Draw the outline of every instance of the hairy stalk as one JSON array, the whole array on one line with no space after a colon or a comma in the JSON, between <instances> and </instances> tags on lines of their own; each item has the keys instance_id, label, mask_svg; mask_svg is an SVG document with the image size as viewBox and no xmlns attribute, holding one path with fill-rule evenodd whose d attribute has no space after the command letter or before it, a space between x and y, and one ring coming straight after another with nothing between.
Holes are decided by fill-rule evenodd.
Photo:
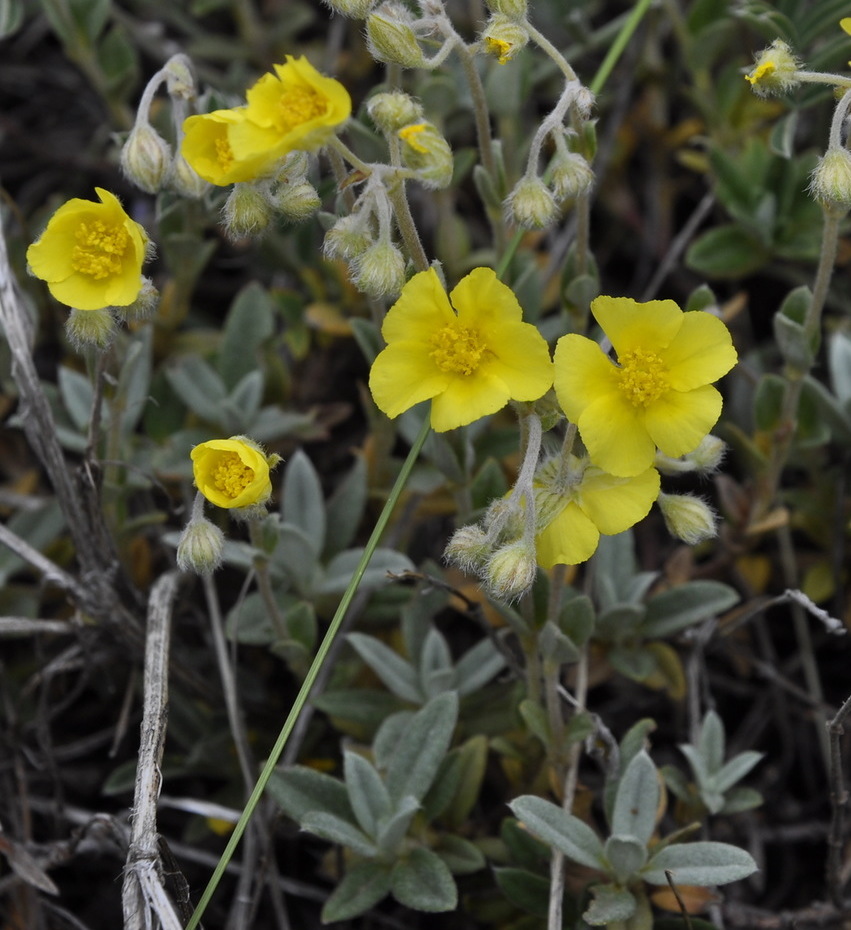
<instances>
[{"instance_id":1,"label":"hairy stalk","mask_svg":"<svg viewBox=\"0 0 851 930\"><path fill-rule=\"evenodd\" d=\"M530 38L558 67L568 82L577 81L577 75L569 63L557 48L538 30L527 20L524 24Z\"/></svg>"},{"instance_id":2,"label":"hairy stalk","mask_svg":"<svg viewBox=\"0 0 851 930\"><path fill-rule=\"evenodd\" d=\"M315 681L340 628L369 563L430 431L430 421L426 419L410 450L364 550L362 556L337 609L284 724L238 822L185 930L195 930L236 849L305 704Z\"/></svg>"},{"instance_id":3,"label":"hairy stalk","mask_svg":"<svg viewBox=\"0 0 851 930\"><path fill-rule=\"evenodd\" d=\"M403 179L397 178L387 186L386 191L393 208L395 222L410 257L418 271L426 271L429 267L429 261L423 246L415 223L411 214L409 203L407 198Z\"/></svg>"}]
</instances>

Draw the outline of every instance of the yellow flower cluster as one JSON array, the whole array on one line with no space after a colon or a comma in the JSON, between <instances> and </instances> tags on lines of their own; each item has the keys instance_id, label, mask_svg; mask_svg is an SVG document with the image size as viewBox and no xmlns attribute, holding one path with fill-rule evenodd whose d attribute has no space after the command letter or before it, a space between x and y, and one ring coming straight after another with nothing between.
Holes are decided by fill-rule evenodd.
<instances>
[{"instance_id":1,"label":"yellow flower cluster","mask_svg":"<svg viewBox=\"0 0 851 930\"><path fill-rule=\"evenodd\" d=\"M285 63L274 66L274 72L263 75L246 93L246 105L188 117L185 121L181 154L200 177L217 186L254 180L269 174L288 153L295 151L312 151L325 144L338 126L349 118L352 99L339 81L321 75L306 59L287 56Z\"/></svg>"}]
</instances>

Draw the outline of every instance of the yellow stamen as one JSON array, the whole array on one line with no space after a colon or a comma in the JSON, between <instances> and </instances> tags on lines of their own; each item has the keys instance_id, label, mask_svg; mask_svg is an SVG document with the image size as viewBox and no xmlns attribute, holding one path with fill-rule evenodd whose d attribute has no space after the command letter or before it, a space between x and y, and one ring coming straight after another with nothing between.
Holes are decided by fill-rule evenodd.
<instances>
[{"instance_id":1,"label":"yellow stamen","mask_svg":"<svg viewBox=\"0 0 851 930\"><path fill-rule=\"evenodd\" d=\"M226 138L215 138L215 152L217 161L220 167L226 171L231 167L234 159L233 153L229 143Z\"/></svg>"},{"instance_id":2,"label":"yellow stamen","mask_svg":"<svg viewBox=\"0 0 851 930\"><path fill-rule=\"evenodd\" d=\"M254 471L249 466L245 465L236 453L227 452L221 454L219 462L213 472L213 483L217 489L232 499L238 497L251 483L254 479Z\"/></svg>"},{"instance_id":3,"label":"yellow stamen","mask_svg":"<svg viewBox=\"0 0 851 930\"><path fill-rule=\"evenodd\" d=\"M81 222L74 234L78 244L73 247L71 255L71 264L75 271L91 276L97 280L121 273L123 256L129 244L129 237L125 229L119 226L108 225L101 221L97 220L93 222Z\"/></svg>"},{"instance_id":4,"label":"yellow stamen","mask_svg":"<svg viewBox=\"0 0 851 930\"><path fill-rule=\"evenodd\" d=\"M318 117L322 115L327 111L328 103L326 99L311 88L296 87L287 89L281 97L279 102L278 127L282 132L288 132L300 125Z\"/></svg>"},{"instance_id":5,"label":"yellow stamen","mask_svg":"<svg viewBox=\"0 0 851 930\"><path fill-rule=\"evenodd\" d=\"M429 149L420 143L417 138L426 128L427 126L423 123L406 126L398 132L399 138L408 144L416 151L420 153L427 154Z\"/></svg>"},{"instance_id":6,"label":"yellow stamen","mask_svg":"<svg viewBox=\"0 0 851 930\"><path fill-rule=\"evenodd\" d=\"M501 39L490 37L485 37L485 43L487 47L487 51L498 58L498 64L504 64L509 60L512 49L512 44Z\"/></svg>"},{"instance_id":7,"label":"yellow stamen","mask_svg":"<svg viewBox=\"0 0 851 930\"><path fill-rule=\"evenodd\" d=\"M657 399L668 389L667 370L659 357L655 353L637 349L626 353L618 358L621 368L619 374L619 386L629 402L638 407L645 407Z\"/></svg>"},{"instance_id":8,"label":"yellow stamen","mask_svg":"<svg viewBox=\"0 0 851 930\"><path fill-rule=\"evenodd\" d=\"M776 69L774 62L767 60L756 67L751 74L745 75L745 79L752 85L756 85L761 79L773 73Z\"/></svg>"},{"instance_id":9,"label":"yellow stamen","mask_svg":"<svg viewBox=\"0 0 851 930\"><path fill-rule=\"evenodd\" d=\"M432 348L430 355L440 369L445 372L468 375L472 374L477 368L486 349L478 331L461 326L449 324L438 331L430 338Z\"/></svg>"}]
</instances>

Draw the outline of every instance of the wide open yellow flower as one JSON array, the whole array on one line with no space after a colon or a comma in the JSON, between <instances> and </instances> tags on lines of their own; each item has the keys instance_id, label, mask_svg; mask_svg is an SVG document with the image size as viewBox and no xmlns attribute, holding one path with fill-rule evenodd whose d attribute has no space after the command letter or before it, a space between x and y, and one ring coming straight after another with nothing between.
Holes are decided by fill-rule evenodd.
<instances>
[{"instance_id":1,"label":"wide open yellow flower","mask_svg":"<svg viewBox=\"0 0 851 930\"><path fill-rule=\"evenodd\" d=\"M270 469L281 459L276 455L266 456L258 445L243 437L236 436L228 439L214 440L196 445L191 451L195 485L204 497L213 504L226 509L251 507L264 504L271 495Z\"/></svg>"},{"instance_id":2,"label":"wide open yellow flower","mask_svg":"<svg viewBox=\"0 0 851 930\"><path fill-rule=\"evenodd\" d=\"M381 331L388 346L375 358L370 375L370 389L378 407L392 419L421 401L432 399L431 426L440 432L462 426L501 409L509 400L532 401L543 395L552 384L552 364L546 342L533 325L522 322L522 310L512 290L498 280L491 268L477 268L460 281L448 297L434 269L416 274L403 288L398 301L389 309Z\"/></svg>"},{"instance_id":3,"label":"wide open yellow flower","mask_svg":"<svg viewBox=\"0 0 851 930\"><path fill-rule=\"evenodd\" d=\"M738 360L728 329L716 316L698 311L685 313L671 300L638 303L630 298L599 297L591 303L592 313L612 343L618 359L615 365L595 342L574 333L560 338L555 351L555 391L566 416L576 424L593 463L615 476L637 476L652 465L657 447L673 459L694 450L709 432L721 414L722 397L710 384L728 372Z\"/></svg>"},{"instance_id":4,"label":"wide open yellow flower","mask_svg":"<svg viewBox=\"0 0 851 930\"><path fill-rule=\"evenodd\" d=\"M287 55L285 64L274 66L275 74L265 74L246 93L245 119L230 128L229 139L234 155L238 160L249 159L265 153L280 158L294 150L308 151L320 148L351 113L351 99L345 87L334 79L323 76L303 57L297 59Z\"/></svg>"},{"instance_id":5,"label":"wide open yellow flower","mask_svg":"<svg viewBox=\"0 0 851 930\"><path fill-rule=\"evenodd\" d=\"M135 301L143 285L141 270L145 258L148 240L144 229L128 216L115 196L104 189L96 188L100 203L77 198L68 201L53 214L40 238L27 249L27 260L33 274L46 282L51 293L58 301L80 310L98 310L111 306L128 306Z\"/></svg>"},{"instance_id":6,"label":"wide open yellow flower","mask_svg":"<svg viewBox=\"0 0 851 930\"><path fill-rule=\"evenodd\" d=\"M613 535L624 531L645 517L659 494L660 486L659 473L651 467L632 477L616 477L591 464L588 458L569 455L566 468L562 468L560 459L551 460L539 469L534 482L538 531L536 537L537 562L546 569L558 564L574 565L585 561L597 550L600 534Z\"/></svg>"},{"instance_id":7,"label":"wide open yellow flower","mask_svg":"<svg viewBox=\"0 0 851 930\"><path fill-rule=\"evenodd\" d=\"M225 109L188 117L182 125L185 133L180 152L192 168L201 178L217 186L225 186L237 182L251 181L270 173L280 159L276 153L262 152L249 157L237 158L231 146L230 134L235 126L245 121L245 107Z\"/></svg>"}]
</instances>

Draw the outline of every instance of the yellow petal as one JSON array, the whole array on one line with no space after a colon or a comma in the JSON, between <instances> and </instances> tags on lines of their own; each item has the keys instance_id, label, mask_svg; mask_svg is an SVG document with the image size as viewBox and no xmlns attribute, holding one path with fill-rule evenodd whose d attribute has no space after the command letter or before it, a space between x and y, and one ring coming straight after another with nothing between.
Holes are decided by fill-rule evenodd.
<instances>
[{"instance_id":1,"label":"yellow petal","mask_svg":"<svg viewBox=\"0 0 851 930\"><path fill-rule=\"evenodd\" d=\"M439 370L420 343L407 341L392 343L379 354L372 365L369 382L370 390L377 405L387 416L393 418L420 402L431 398L445 390L451 379L451 375Z\"/></svg>"},{"instance_id":2,"label":"yellow petal","mask_svg":"<svg viewBox=\"0 0 851 930\"><path fill-rule=\"evenodd\" d=\"M617 369L594 341L583 336L572 334L559 338L554 355L554 384L559 403L567 416L572 422L577 422L583 411L598 398L620 393L617 384Z\"/></svg>"},{"instance_id":3,"label":"yellow petal","mask_svg":"<svg viewBox=\"0 0 851 930\"><path fill-rule=\"evenodd\" d=\"M845 17L841 19L839 24L843 31L844 31L851 36L851 17Z\"/></svg>"},{"instance_id":4,"label":"yellow petal","mask_svg":"<svg viewBox=\"0 0 851 930\"><path fill-rule=\"evenodd\" d=\"M470 376L459 375L451 378L445 390L432 400L431 423L436 432L442 432L469 424L482 417L497 412L510 400L510 393L500 379L489 375L481 368Z\"/></svg>"},{"instance_id":5,"label":"yellow petal","mask_svg":"<svg viewBox=\"0 0 851 930\"><path fill-rule=\"evenodd\" d=\"M553 385L553 367L546 341L534 325L523 323L514 323L500 326L495 325L486 338L488 348L492 354L486 356L479 367L502 380L513 400L530 401L538 399Z\"/></svg>"},{"instance_id":6,"label":"yellow petal","mask_svg":"<svg viewBox=\"0 0 851 930\"><path fill-rule=\"evenodd\" d=\"M454 322L456 318L444 289L434 268L415 275L405 284L397 301L387 312L382 327L382 334L388 345L398 341L420 341L426 344L438 330Z\"/></svg>"},{"instance_id":7,"label":"yellow petal","mask_svg":"<svg viewBox=\"0 0 851 930\"><path fill-rule=\"evenodd\" d=\"M596 551L599 540L599 532L592 522L572 500L559 515L536 536L537 562L544 568L550 568L557 564L575 565L585 561Z\"/></svg>"},{"instance_id":8,"label":"yellow petal","mask_svg":"<svg viewBox=\"0 0 851 930\"><path fill-rule=\"evenodd\" d=\"M577 503L603 534L613 535L624 531L645 517L659 494L660 486L659 474L655 468L650 468L636 476L627 478L616 477L591 465L586 471L577 493Z\"/></svg>"},{"instance_id":9,"label":"yellow petal","mask_svg":"<svg viewBox=\"0 0 851 930\"><path fill-rule=\"evenodd\" d=\"M678 457L694 450L710 431L719 418L722 407L721 394L709 384L687 392L669 391L646 409L645 418L647 431L661 451L672 457Z\"/></svg>"},{"instance_id":10,"label":"yellow petal","mask_svg":"<svg viewBox=\"0 0 851 930\"><path fill-rule=\"evenodd\" d=\"M450 301L457 311L460 322L466 326L479 328L484 331L513 322L520 322L522 318L522 309L513 291L498 279L492 269L479 266L462 279L451 292Z\"/></svg>"},{"instance_id":11,"label":"yellow petal","mask_svg":"<svg viewBox=\"0 0 851 930\"><path fill-rule=\"evenodd\" d=\"M271 495L271 484L269 476L269 467L266 457L252 445L237 438L207 441L194 447L190 454L193 464L193 471L196 487L211 503L226 509L241 508L264 502ZM216 473L218 468L232 459L235 454L241 463L253 472L249 482L235 495L230 494L217 485Z\"/></svg>"},{"instance_id":12,"label":"yellow petal","mask_svg":"<svg viewBox=\"0 0 851 930\"><path fill-rule=\"evenodd\" d=\"M713 382L727 373L736 363L737 355L728 329L721 320L709 313L701 311L684 313L682 327L675 338L661 355L668 369L669 382L676 391L688 391L696 387Z\"/></svg>"},{"instance_id":13,"label":"yellow petal","mask_svg":"<svg viewBox=\"0 0 851 930\"><path fill-rule=\"evenodd\" d=\"M630 298L615 298L601 295L591 302L591 310L595 318L611 341L616 353L620 355L637 348L652 348L657 350L668 345L675 336L682 322L683 312L675 302L670 300L658 300L640 303Z\"/></svg>"},{"instance_id":14,"label":"yellow petal","mask_svg":"<svg viewBox=\"0 0 851 930\"><path fill-rule=\"evenodd\" d=\"M638 475L651 466L655 456L655 445L643 423L643 411L630 405L618 391L598 399L585 410L577 423L581 436L593 464L613 475L627 477Z\"/></svg>"}]
</instances>

